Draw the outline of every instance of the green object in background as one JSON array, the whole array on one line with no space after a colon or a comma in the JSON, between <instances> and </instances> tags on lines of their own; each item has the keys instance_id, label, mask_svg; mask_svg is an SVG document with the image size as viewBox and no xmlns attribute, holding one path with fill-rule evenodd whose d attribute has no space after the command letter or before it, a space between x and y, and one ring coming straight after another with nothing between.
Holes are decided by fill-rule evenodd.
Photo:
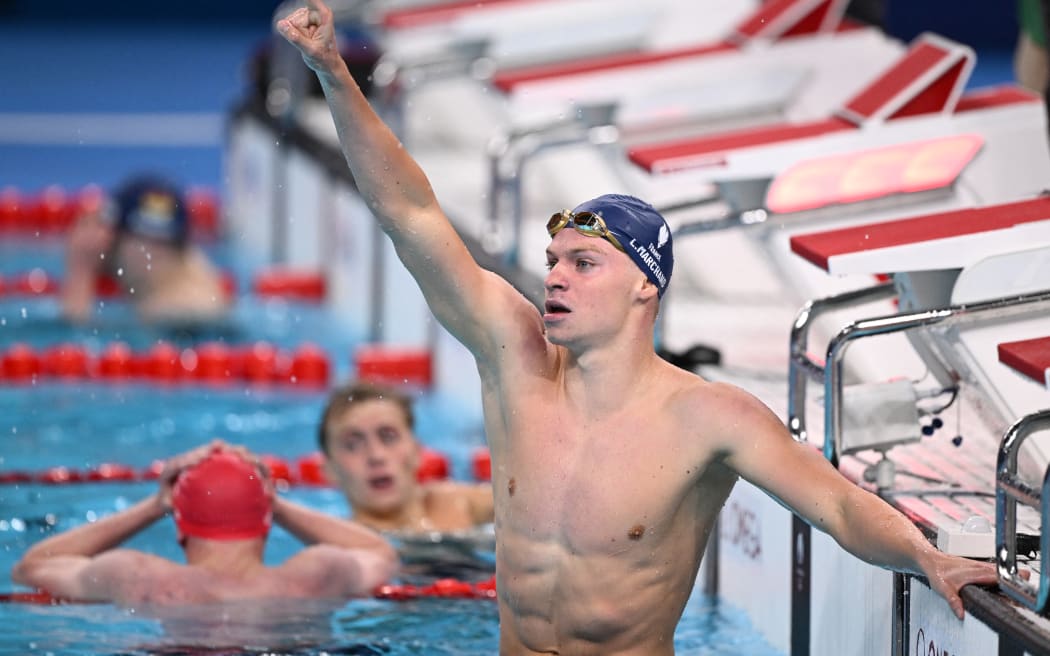
<instances>
[{"instance_id":1,"label":"green object in background","mask_svg":"<svg viewBox=\"0 0 1050 656\"><path fill-rule=\"evenodd\" d=\"M1043 16L1042 0L1018 0L1018 15L1019 21L1022 31L1026 34L1038 45L1045 48L1047 44L1046 31L1046 23Z\"/></svg>"}]
</instances>

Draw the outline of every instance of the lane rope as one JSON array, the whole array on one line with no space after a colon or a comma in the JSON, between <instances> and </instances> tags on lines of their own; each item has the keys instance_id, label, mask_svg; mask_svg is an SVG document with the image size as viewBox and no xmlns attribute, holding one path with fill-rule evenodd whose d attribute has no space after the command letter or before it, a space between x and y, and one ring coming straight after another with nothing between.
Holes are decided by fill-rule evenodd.
<instances>
[{"instance_id":1,"label":"lane rope","mask_svg":"<svg viewBox=\"0 0 1050 656\"><path fill-rule=\"evenodd\" d=\"M480 599L495 600L497 595L495 575L489 579L478 582L471 582L450 578L443 578L423 586L404 584L385 584L377 587L371 595L376 599L400 602L429 598ZM55 596L43 590L0 593L0 603L40 605L60 605L100 603L89 601L77 600Z\"/></svg>"},{"instance_id":2,"label":"lane rope","mask_svg":"<svg viewBox=\"0 0 1050 656\"><path fill-rule=\"evenodd\" d=\"M40 470L14 470L0 471L0 485L31 484L35 483L57 485L114 482L139 482L157 480L163 468L163 461L158 460L143 468L117 463L103 463L93 468L77 469L64 466L55 466ZM259 456L260 461L269 468L271 477L277 484L285 486L313 486L332 487L324 472L324 456L319 452L315 452L291 459L265 454ZM451 466L448 456L436 450L424 447L421 451L419 466L416 473L418 482L449 480L451 473ZM474 480L481 482L491 480L491 459L487 448L477 447L471 455L471 469Z\"/></svg>"}]
</instances>

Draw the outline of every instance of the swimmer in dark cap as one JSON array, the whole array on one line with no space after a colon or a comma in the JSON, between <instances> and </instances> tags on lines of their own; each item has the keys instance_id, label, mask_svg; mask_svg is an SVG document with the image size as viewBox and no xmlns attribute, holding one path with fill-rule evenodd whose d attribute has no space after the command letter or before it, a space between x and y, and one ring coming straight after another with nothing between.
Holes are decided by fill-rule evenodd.
<instances>
[{"instance_id":1,"label":"swimmer in dark cap","mask_svg":"<svg viewBox=\"0 0 1050 656\"><path fill-rule=\"evenodd\" d=\"M394 549L376 533L352 521L338 519L274 496L271 481L244 450L217 441L166 461L156 493L124 510L33 544L11 571L14 582L41 589L57 597L83 601L111 602L126 607L155 607L268 599L344 599L368 595L391 576L398 565ZM173 513L178 537L186 558L185 564L119 545L169 513ZM271 524L276 523L309 545L277 566L264 565L263 554Z\"/></svg>"},{"instance_id":2,"label":"swimmer in dark cap","mask_svg":"<svg viewBox=\"0 0 1050 656\"><path fill-rule=\"evenodd\" d=\"M220 273L199 248L190 243L190 227L183 194L174 184L162 178L151 176L137 176L125 182L108 197L88 208L73 226L69 235L62 295L63 313L73 321L87 321L95 312L96 280L101 273L113 277L135 305L139 316L146 321L184 324L218 319L225 314L228 301Z\"/></svg>"},{"instance_id":3,"label":"swimmer in dark cap","mask_svg":"<svg viewBox=\"0 0 1050 656\"><path fill-rule=\"evenodd\" d=\"M993 584L998 580L994 565L942 554L902 515L876 496L849 482L810 446L793 441L781 420L757 399L735 386L709 382L661 359L654 350L654 324L672 272L670 229L651 207L635 198L606 195L550 217L544 306L540 311L498 274L480 268L444 214L423 171L370 107L339 56L331 11L319 0L306 0L306 5L275 24L278 31L298 49L320 80L357 188L420 287L435 317L473 353L481 380L486 433L492 457L501 654L673 654L674 630L690 595L715 518L740 477L763 489L867 563L923 575L960 618L964 615L959 590L968 583Z\"/></svg>"}]
</instances>

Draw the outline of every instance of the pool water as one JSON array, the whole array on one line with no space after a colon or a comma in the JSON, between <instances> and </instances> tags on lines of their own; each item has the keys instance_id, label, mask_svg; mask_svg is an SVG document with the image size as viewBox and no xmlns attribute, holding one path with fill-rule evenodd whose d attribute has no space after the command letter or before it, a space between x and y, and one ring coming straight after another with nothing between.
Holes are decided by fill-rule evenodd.
<instances>
[{"instance_id":1,"label":"pool water","mask_svg":"<svg viewBox=\"0 0 1050 656\"><path fill-rule=\"evenodd\" d=\"M495 603L489 600L419 599L403 602L360 598L333 608L320 604L253 603L250 609L194 607L135 612L108 605L0 603L0 654L243 654L493 654L498 652L498 621ZM83 471L111 462L139 469L216 437L292 462L316 450L316 426L327 392L283 385L210 387L179 383L163 385L140 380L55 382L43 379L30 384L0 383L0 472L39 472L59 465ZM317 306L240 297L229 322L214 334L171 334L137 325L127 305L112 303L92 327L73 328L61 321L54 298L0 298L0 351L19 341L40 349L71 340L95 351L116 338L136 348L147 348L161 338L184 346L214 338L237 345L263 339L285 349L311 340L331 355L334 382L350 377L350 355L359 339ZM151 493L156 483L139 481L52 485L40 483L0 484L0 593L18 590L10 578L10 568L27 547L46 536L120 510ZM690 601L674 639L679 654L775 654L740 611L697 593ZM480 422L439 391L416 391L417 433L423 443L449 456L453 478L470 479L472 451L484 444ZM61 272L60 250L35 245L32 253L0 244L0 276L40 266L57 275ZM164 519L131 539L126 545L182 561L172 521ZM293 500L338 516L348 512L343 497L329 488L293 486L283 493ZM279 563L300 548L297 539L276 527L267 544L266 563ZM480 581L491 576L493 560L489 551L461 573L460 578ZM187 642L216 648L184 647Z\"/></svg>"}]
</instances>

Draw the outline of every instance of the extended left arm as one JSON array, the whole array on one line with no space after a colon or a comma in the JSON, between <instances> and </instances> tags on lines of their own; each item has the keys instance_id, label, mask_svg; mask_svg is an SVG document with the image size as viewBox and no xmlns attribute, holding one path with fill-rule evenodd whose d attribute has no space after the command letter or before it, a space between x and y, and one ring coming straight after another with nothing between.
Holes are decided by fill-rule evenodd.
<instances>
[{"instance_id":1,"label":"extended left arm","mask_svg":"<svg viewBox=\"0 0 1050 656\"><path fill-rule=\"evenodd\" d=\"M967 584L993 584L998 581L994 564L965 559L939 552L906 517L877 496L853 484L827 462L813 447L795 442L777 417L756 399L740 392L726 395L731 407L726 414L736 419L737 438L730 448L730 464L741 476L765 490L813 526L829 534L847 551L871 564L927 577L934 590L944 597L958 617L963 618L963 605L958 591Z\"/></svg>"}]
</instances>

